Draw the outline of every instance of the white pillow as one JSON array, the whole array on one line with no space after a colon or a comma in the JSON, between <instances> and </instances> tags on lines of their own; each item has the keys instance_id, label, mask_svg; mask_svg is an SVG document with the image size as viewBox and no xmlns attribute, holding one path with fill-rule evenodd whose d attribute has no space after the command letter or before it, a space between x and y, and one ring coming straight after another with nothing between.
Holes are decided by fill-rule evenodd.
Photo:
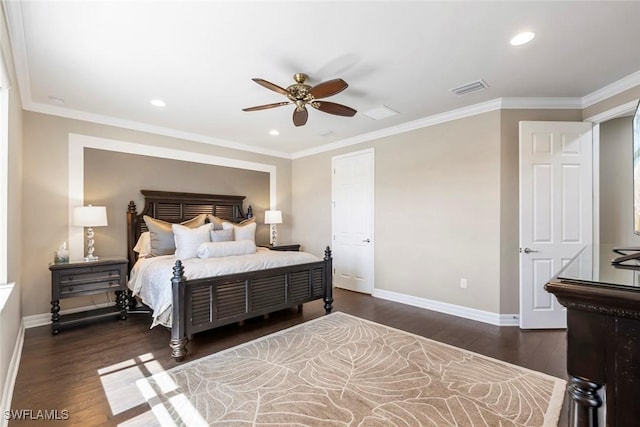
<instances>
[{"instance_id":1,"label":"white pillow","mask_svg":"<svg viewBox=\"0 0 640 427\"><path fill-rule=\"evenodd\" d=\"M211 222L195 228L191 228L178 224L172 224L172 229L174 236L176 249L175 254L175 258L182 260L197 257L198 248L203 243L210 242L210 230L213 228Z\"/></svg>"},{"instance_id":2,"label":"white pillow","mask_svg":"<svg viewBox=\"0 0 640 427\"><path fill-rule=\"evenodd\" d=\"M234 229L234 241L249 240L255 243L255 235L257 224L254 222L243 225L238 225L227 222L224 222L222 225L223 229Z\"/></svg>"},{"instance_id":3,"label":"white pillow","mask_svg":"<svg viewBox=\"0 0 640 427\"><path fill-rule=\"evenodd\" d=\"M150 231L142 232L136 244L133 249L133 251L137 252L139 257L148 257L151 253L151 244Z\"/></svg>"},{"instance_id":4,"label":"white pillow","mask_svg":"<svg viewBox=\"0 0 640 427\"><path fill-rule=\"evenodd\" d=\"M256 247L255 243L249 240L242 240L240 241L210 242L202 243L198 249L197 254L199 258L208 258L232 256L251 254L256 253Z\"/></svg>"},{"instance_id":5,"label":"white pillow","mask_svg":"<svg viewBox=\"0 0 640 427\"><path fill-rule=\"evenodd\" d=\"M232 241L234 240L233 229L228 229L216 230L214 224L214 230L213 228L210 232L211 242L225 242Z\"/></svg>"}]
</instances>

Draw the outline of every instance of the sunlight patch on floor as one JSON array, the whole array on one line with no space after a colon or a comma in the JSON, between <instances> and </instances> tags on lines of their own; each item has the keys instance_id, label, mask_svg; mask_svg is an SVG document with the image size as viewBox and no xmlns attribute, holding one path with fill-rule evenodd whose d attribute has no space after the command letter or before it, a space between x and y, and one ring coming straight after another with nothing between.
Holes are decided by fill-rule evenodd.
<instances>
[{"instance_id":1,"label":"sunlight patch on floor","mask_svg":"<svg viewBox=\"0 0 640 427\"><path fill-rule=\"evenodd\" d=\"M144 395L140 391L136 384L137 381L152 375L163 373L164 370L151 353L146 353L135 358L123 361L97 370L99 376L112 413L114 416L137 406L146 404L146 400Z\"/></svg>"}]
</instances>

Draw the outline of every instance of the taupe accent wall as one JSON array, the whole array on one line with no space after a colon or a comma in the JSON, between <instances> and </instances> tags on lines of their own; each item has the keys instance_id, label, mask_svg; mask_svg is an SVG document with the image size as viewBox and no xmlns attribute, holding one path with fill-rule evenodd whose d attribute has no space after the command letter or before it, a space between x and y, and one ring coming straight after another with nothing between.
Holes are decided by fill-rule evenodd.
<instances>
[{"instance_id":1,"label":"taupe accent wall","mask_svg":"<svg viewBox=\"0 0 640 427\"><path fill-rule=\"evenodd\" d=\"M285 222L278 228L282 242L291 239L291 225L285 221L292 217L291 202L291 160L240 151L212 145L53 116L25 111L23 119L24 128L24 152L22 222L22 300L23 316L44 314L50 312L50 275L48 264L52 261L53 253L60 243L68 239L68 145L70 133L159 147L175 149L215 156L273 165L276 169L276 201L278 209L282 209ZM99 231L96 242L97 251L108 250L110 254L126 256L124 250L126 243L121 246L116 241L125 238L123 230L113 228L113 234L104 234L111 226ZM62 310L106 302L102 296L62 300ZM87 203L105 197L110 182L102 180L86 192ZM165 182L159 171L149 170L145 178ZM109 214L109 221L115 220L118 210L114 205ZM174 190L189 191L193 186L193 181L181 188L173 186ZM142 183L130 182L131 187L137 191L149 181ZM218 191L213 181L209 188L212 193L228 191ZM132 196L118 195L123 198L116 205ZM93 191L99 192L98 198L93 196ZM255 202L263 205L263 198ZM237 189L241 195L247 192ZM116 169L113 173L121 173ZM260 221L260 213L256 212Z\"/></svg>"},{"instance_id":2,"label":"taupe accent wall","mask_svg":"<svg viewBox=\"0 0 640 427\"><path fill-rule=\"evenodd\" d=\"M139 190L183 191L198 193L246 196L244 203L245 211L251 205L257 221L256 244L269 244L269 226L264 224L264 211L269 209L269 173L228 167L203 164L95 149L85 148L84 157L84 204L102 205L107 207L108 226L95 228L96 256L126 256L126 217L127 207L130 201L136 202L138 214L144 207L144 200Z\"/></svg>"}]
</instances>

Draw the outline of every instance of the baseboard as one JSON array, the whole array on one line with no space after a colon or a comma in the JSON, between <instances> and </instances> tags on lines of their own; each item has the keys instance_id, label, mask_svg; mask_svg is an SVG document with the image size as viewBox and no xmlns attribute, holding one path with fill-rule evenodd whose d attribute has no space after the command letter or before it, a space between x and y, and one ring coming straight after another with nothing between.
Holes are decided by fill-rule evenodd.
<instances>
[{"instance_id":1,"label":"baseboard","mask_svg":"<svg viewBox=\"0 0 640 427\"><path fill-rule=\"evenodd\" d=\"M499 314L457 305L404 294L380 289L374 289L372 296L383 299L401 303L434 311L498 326L519 326L519 314Z\"/></svg>"},{"instance_id":2,"label":"baseboard","mask_svg":"<svg viewBox=\"0 0 640 427\"><path fill-rule=\"evenodd\" d=\"M0 425L2 427L8 427L8 420L4 415L6 410L11 409L11 404L13 392L19 368L25 333L24 320L20 326L11 360L7 373L3 390L2 399L0 402L1 417L2 421Z\"/></svg>"},{"instance_id":3,"label":"baseboard","mask_svg":"<svg viewBox=\"0 0 640 427\"><path fill-rule=\"evenodd\" d=\"M51 324L51 313L44 313L42 314L32 315L23 317L24 328L27 329L35 327L43 326ZM59 315L70 314L90 310L112 306L115 304L112 302L107 302L93 305L86 307L82 307L71 309L61 310Z\"/></svg>"}]
</instances>

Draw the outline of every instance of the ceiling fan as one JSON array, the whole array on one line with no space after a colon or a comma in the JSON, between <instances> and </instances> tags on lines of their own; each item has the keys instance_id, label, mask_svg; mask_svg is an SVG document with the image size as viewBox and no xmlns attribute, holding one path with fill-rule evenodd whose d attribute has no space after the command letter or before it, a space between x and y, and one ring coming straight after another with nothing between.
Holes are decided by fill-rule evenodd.
<instances>
[{"instance_id":1,"label":"ceiling fan","mask_svg":"<svg viewBox=\"0 0 640 427\"><path fill-rule=\"evenodd\" d=\"M348 84L343 80L339 78L323 82L312 87L304 83L309 77L302 73L298 73L293 76L296 83L289 86L285 89L277 85L260 78L253 78L252 80L264 87L287 97L289 101L275 103L252 107L244 108L243 111L255 111L278 107L291 104L295 104L295 108L293 114L293 123L297 126L302 126L306 124L308 117L307 105L326 113L342 116L350 117L354 116L357 112L356 110L347 106L331 102L323 101L321 99L337 94L347 88Z\"/></svg>"}]
</instances>

